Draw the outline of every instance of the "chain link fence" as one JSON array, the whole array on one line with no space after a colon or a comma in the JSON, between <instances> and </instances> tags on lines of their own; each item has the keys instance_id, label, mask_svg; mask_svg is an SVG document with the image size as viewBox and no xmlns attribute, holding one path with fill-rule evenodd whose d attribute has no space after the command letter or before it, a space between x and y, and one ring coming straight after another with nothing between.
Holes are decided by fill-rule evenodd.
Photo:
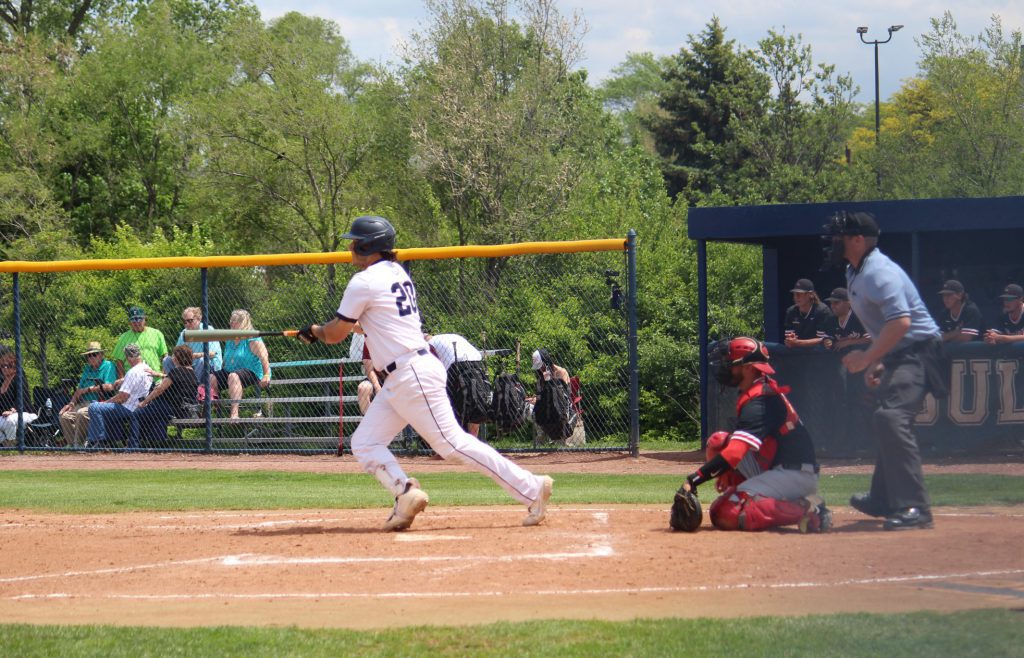
<instances>
[{"instance_id":1,"label":"chain link fence","mask_svg":"<svg viewBox=\"0 0 1024 658\"><path fill-rule=\"evenodd\" d=\"M195 345L191 374L151 378L160 392L137 393L149 401L133 411L117 397L119 386L110 383L132 368L133 356L124 352L126 342L141 346L140 358L155 372L168 373L184 329L246 327L268 332L297 328L333 317L351 272L347 254L53 263L4 263L14 285L4 291L0 361L19 365L24 377L19 388L12 368L3 369L0 406L25 412L19 428L17 412L7 417L0 436L4 450L104 450L328 453L345 448L360 419L359 386L365 377L360 337L331 347L283 337ZM537 388L531 355L542 347L574 379L580 423L572 438L552 440L529 419L516 429L503 432L495 422L483 422L478 436L503 451L566 450L636 450L637 414L630 402L629 257L626 240L601 240L593 250L583 243L539 243L503 246L512 255L472 256L474 248L416 249L398 252L415 283L425 332L460 335L480 351L490 382L501 373L517 373L531 397ZM408 428L392 446L398 452L422 452L430 449ZM191 387L198 397L177 403L176 394ZM262 344L270 372L263 373Z\"/></svg>"}]
</instances>

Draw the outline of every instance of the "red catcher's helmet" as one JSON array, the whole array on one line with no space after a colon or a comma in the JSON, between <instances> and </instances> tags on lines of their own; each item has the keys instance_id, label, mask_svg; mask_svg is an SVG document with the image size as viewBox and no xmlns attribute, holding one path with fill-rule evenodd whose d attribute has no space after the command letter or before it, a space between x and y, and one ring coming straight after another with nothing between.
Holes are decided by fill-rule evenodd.
<instances>
[{"instance_id":1,"label":"red catcher's helmet","mask_svg":"<svg viewBox=\"0 0 1024 658\"><path fill-rule=\"evenodd\" d=\"M769 353L765 344L755 339L747 337L738 337L727 341L721 341L713 349L710 364L715 370L716 379L726 385L736 385L732 380L731 367L739 365L751 365L764 374L769 375L776 373L769 363Z\"/></svg>"}]
</instances>

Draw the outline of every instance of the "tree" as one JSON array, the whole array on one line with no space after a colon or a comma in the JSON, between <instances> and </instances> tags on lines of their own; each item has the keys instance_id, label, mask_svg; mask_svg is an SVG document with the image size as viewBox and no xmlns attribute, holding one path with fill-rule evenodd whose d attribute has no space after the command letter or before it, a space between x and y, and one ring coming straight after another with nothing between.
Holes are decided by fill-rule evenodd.
<instances>
[{"instance_id":1,"label":"tree","mask_svg":"<svg viewBox=\"0 0 1024 658\"><path fill-rule=\"evenodd\" d=\"M662 158L662 168L669 194L674 197L682 192L709 193L718 181L742 165L749 154L735 139L735 119L751 121L764 113L770 84L769 77L756 69L750 57L725 38L725 29L714 17L699 36L688 36L688 48L684 47L672 60L671 66L663 73L666 87L662 94L657 112L646 116L643 122L653 134L657 151Z\"/></svg>"},{"instance_id":2,"label":"tree","mask_svg":"<svg viewBox=\"0 0 1024 658\"><path fill-rule=\"evenodd\" d=\"M651 153L655 152L654 138L643 122L643 117L652 115L656 110L660 96L666 89L666 83L663 75L671 61L668 57L657 58L649 52L629 53L624 61L612 69L611 76L598 87L598 94L606 109L616 115L622 122L626 139L631 143L641 145Z\"/></svg>"},{"instance_id":3,"label":"tree","mask_svg":"<svg viewBox=\"0 0 1024 658\"><path fill-rule=\"evenodd\" d=\"M385 79L373 81L370 68L354 59L335 23L290 12L267 26L252 20L239 21L232 29L224 54L237 71L229 86L214 91L195 106L193 115L204 136L204 185L214 185L222 235L236 239L235 244L266 250L337 251L344 244L340 237L354 216L371 207L384 214L405 187L401 170L410 159L403 149L403 136L408 134L397 115L397 90ZM333 265L325 283L329 298L337 299ZM377 177L391 174L389 182Z\"/></svg>"},{"instance_id":4,"label":"tree","mask_svg":"<svg viewBox=\"0 0 1024 658\"><path fill-rule=\"evenodd\" d=\"M750 54L758 69L772 80L772 93L764 104L765 112L733 117L733 125L738 151L746 154L739 166L722 184L723 190L737 201L749 203L822 201L852 198L855 187L844 162L844 146L856 120L856 106L852 99L858 91L849 75L836 75L834 65L814 64L810 46L802 44L800 36L789 36L770 30L768 37L760 40L758 49Z\"/></svg>"},{"instance_id":5,"label":"tree","mask_svg":"<svg viewBox=\"0 0 1024 658\"><path fill-rule=\"evenodd\" d=\"M124 222L142 232L190 224L182 209L198 146L182 112L193 97L225 80L229 72L216 62L212 49L196 35L176 25L169 4L160 0L138 14L131 25L108 27L97 36L98 51L83 57L75 69L64 107L61 126L63 158L58 176L62 200L84 242L88 236L111 236L116 225Z\"/></svg>"},{"instance_id":6,"label":"tree","mask_svg":"<svg viewBox=\"0 0 1024 658\"><path fill-rule=\"evenodd\" d=\"M1005 35L1000 19L994 16L990 25L980 36L968 37L960 34L951 12L931 21L931 31L920 38L922 79L909 82L896 96L882 130L878 159L887 196L908 197L933 196L991 196L1019 194L1024 185L1024 41L1020 30Z\"/></svg>"},{"instance_id":7,"label":"tree","mask_svg":"<svg viewBox=\"0 0 1024 658\"><path fill-rule=\"evenodd\" d=\"M509 18L510 3L506 0L427 0L431 23L425 33L413 35L406 72L413 136L417 146L416 158L431 182L442 212L451 221L459 244L508 242L531 239L559 229L556 224L578 180L587 155L588 120L597 109L583 74L570 72L579 55L582 25L578 17L564 18L556 11L554 0L528 0L518 5L523 24ZM493 262L492 276L500 269L500 262Z\"/></svg>"}]
</instances>

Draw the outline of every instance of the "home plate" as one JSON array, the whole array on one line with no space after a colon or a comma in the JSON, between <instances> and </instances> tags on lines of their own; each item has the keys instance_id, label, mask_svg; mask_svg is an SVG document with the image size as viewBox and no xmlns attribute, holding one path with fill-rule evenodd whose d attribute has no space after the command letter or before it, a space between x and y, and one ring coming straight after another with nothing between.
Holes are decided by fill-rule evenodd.
<instances>
[{"instance_id":1,"label":"home plate","mask_svg":"<svg viewBox=\"0 0 1024 658\"><path fill-rule=\"evenodd\" d=\"M427 534L395 534L395 541L402 542L417 542L440 541L447 541L468 540L473 538L469 536L451 535Z\"/></svg>"}]
</instances>

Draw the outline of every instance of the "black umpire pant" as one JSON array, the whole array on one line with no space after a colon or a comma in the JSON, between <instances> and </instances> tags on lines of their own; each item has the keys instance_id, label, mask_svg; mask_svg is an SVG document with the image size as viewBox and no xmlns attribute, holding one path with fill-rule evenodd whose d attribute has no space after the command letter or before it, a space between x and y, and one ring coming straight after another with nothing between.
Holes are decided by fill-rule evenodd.
<instances>
[{"instance_id":1,"label":"black umpire pant","mask_svg":"<svg viewBox=\"0 0 1024 658\"><path fill-rule=\"evenodd\" d=\"M919 448L913 430L914 417L921 411L925 396L930 391L937 395L944 395L941 341L927 340L890 354L881 361L885 367L877 392L877 403L872 420L878 452L870 490L871 499L885 504L893 512L913 507L929 510L930 500L924 482Z\"/></svg>"}]
</instances>

